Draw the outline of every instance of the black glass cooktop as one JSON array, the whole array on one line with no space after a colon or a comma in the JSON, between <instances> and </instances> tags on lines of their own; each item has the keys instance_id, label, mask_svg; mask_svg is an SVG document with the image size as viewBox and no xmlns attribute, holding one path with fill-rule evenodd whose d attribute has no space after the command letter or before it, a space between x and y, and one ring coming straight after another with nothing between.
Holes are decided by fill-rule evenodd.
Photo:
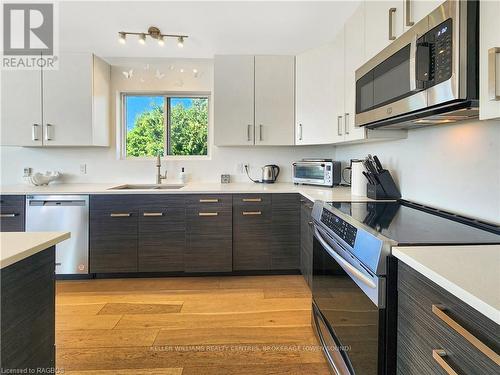
<instances>
[{"instance_id":1,"label":"black glass cooktop","mask_svg":"<svg viewBox=\"0 0 500 375\"><path fill-rule=\"evenodd\" d=\"M405 201L399 202L368 202L364 203L334 202L328 203L357 221L361 222L377 231L387 238L397 241L399 245L429 245L434 244L438 245L473 244L500 244L500 227L492 224L479 221Z\"/></svg>"}]
</instances>

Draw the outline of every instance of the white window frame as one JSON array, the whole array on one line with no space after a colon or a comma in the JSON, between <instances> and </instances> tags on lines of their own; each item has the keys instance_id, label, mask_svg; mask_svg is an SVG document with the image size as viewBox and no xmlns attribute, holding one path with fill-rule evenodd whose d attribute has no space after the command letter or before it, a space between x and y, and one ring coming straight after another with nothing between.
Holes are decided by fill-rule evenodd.
<instances>
[{"instance_id":1,"label":"white window frame","mask_svg":"<svg viewBox=\"0 0 500 375\"><path fill-rule=\"evenodd\" d=\"M126 111L125 98L128 96L162 96L165 98L205 98L208 100L207 115L208 120L207 129L207 155L164 155L161 159L178 161L187 160L211 160L212 141L211 139L212 133L211 118L212 112L211 93L202 91L192 92L136 91L125 91L119 93L117 106L120 114L118 122L119 134L118 140L119 156L121 160L152 160L157 156L127 157L126 150L126 139L127 135L126 122ZM164 150L167 151L168 143L167 124L169 117L168 109L167 105L168 101L164 100L164 109L165 117L164 121L165 139Z\"/></svg>"}]
</instances>

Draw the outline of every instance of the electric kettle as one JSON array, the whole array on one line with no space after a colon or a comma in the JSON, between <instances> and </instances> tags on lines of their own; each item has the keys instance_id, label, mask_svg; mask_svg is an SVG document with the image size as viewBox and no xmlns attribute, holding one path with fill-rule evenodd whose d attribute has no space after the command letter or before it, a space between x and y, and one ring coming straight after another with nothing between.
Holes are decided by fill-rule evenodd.
<instances>
[{"instance_id":1,"label":"electric kettle","mask_svg":"<svg viewBox=\"0 0 500 375\"><path fill-rule=\"evenodd\" d=\"M262 183L274 183L277 179L280 172L280 168L276 165L265 165L262 169Z\"/></svg>"}]
</instances>

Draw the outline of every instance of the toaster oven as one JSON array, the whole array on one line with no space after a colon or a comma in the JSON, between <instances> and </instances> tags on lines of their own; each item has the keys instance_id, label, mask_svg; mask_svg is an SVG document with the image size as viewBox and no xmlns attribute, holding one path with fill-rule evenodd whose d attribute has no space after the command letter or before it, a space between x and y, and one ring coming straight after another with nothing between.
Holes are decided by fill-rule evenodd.
<instances>
[{"instance_id":1,"label":"toaster oven","mask_svg":"<svg viewBox=\"0 0 500 375\"><path fill-rule=\"evenodd\" d=\"M293 182L296 184L301 184L325 186L331 187L335 185L339 185L341 181L341 163L330 159L304 159L300 161L292 163L293 171Z\"/></svg>"}]
</instances>

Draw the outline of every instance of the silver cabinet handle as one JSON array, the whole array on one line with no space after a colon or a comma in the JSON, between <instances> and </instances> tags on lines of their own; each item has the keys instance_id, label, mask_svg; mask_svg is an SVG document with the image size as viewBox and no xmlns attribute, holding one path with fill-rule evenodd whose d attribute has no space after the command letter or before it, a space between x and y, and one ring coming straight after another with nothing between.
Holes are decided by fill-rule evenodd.
<instances>
[{"instance_id":1,"label":"silver cabinet handle","mask_svg":"<svg viewBox=\"0 0 500 375\"><path fill-rule=\"evenodd\" d=\"M445 351L441 349L434 349L433 351L432 349L432 354L433 358L444 371L449 375L458 375L445 360L444 357L448 356L447 355L446 351Z\"/></svg>"},{"instance_id":2,"label":"silver cabinet handle","mask_svg":"<svg viewBox=\"0 0 500 375\"><path fill-rule=\"evenodd\" d=\"M46 141L50 141L53 140L53 125L48 123L46 125L45 139Z\"/></svg>"},{"instance_id":3,"label":"silver cabinet handle","mask_svg":"<svg viewBox=\"0 0 500 375\"><path fill-rule=\"evenodd\" d=\"M249 124L247 126L247 141L249 141L249 143L252 139L251 134L251 130L252 126L253 125Z\"/></svg>"},{"instance_id":4,"label":"silver cabinet handle","mask_svg":"<svg viewBox=\"0 0 500 375\"><path fill-rule=\"evenodd\" d=\"M199 202L202 203L215 203L219 202L219 199L199 199Z\"/></svg>"},{"instance_id":5,"label":"silver cabinet handle","mask_svg":"<svg viewBox=\"0 0 500 375\"><path fill-rule=\"evenodd\" d=\"M411 0L406 0L406 7L405 11L406 21L406 26L412 26L414 25L414 21L411 20L411 9L412 5L411 4Z\"/></svg>"},{"instance_id":6,"label":"silver cabinet handle","mask_svg":"<svg viewBox=\"0 0 500 375\"><path fill-rule=\"evenodd\" d=\"M164 213L160 212L144 212L143 215L145 217L160 217L164 215Z\"/></svg>"},{"instance_id":7,"label":"silver cabinet handle","mask_svg":"<svg viewBox=\"0 0 500 375\"><path fill-rule=\"evenodd\" d=\"M488 96L490 101L496 101L500 100L500 94L497 93L498 88L497 87L497 76L500 72L497 72L496 64L497 56L500 52L500 47L493 47L488 50Z\"/></svg>"},{"instance_id":8,"label":"silver cabinet handle","mask_svg":"<svg viewBox=\"0 0 500 375\"><path fill-rule=\"evenodd\" d=\"M217 216L218 216L218 212L200 212L199 211L198 216L202 217Z\"/></svg>"},{"instance_id":9,"label":"silver cabinet handle","mask_svg":"<svg viewBox=\"0 0 500 375\"><path fill-rule=\"evenodd\" d=\"M14 213L3 213L5 214L0 214L0 218L12 218L17 216L20 214Z\"/></svg>"},{"instance_id":10,"label":"silver cabinet handle","mask_svg":"<svg viewBox=\"0 0 500 375\"><path fill-rule=\"evenodd\" d=\"M391 8L389 9L388 18L389 23L388 34L388 39L391 40L395 40L396 38L395 34L394 36L393 25L394 21L393 20L395 12L396 14L397 9L395 8Z\"/></svg>"},{"instance_id":11,"label":"silver cabinet handle","mask_svg":"<svg viewBox=\"0 0 500 375\"><path fill-rule=\"evenodd\" d=\"M303 132L302 125L300 122L299 127L299 140L302 140L303 136Z\"/></svg>"},{"instance_id":12,"label":"silver cabinet handle","mask_svg":"<svg viewBox=\"0 0 500 375\"><path fill-rule=\"evenodd\" d=\"M342 134L342 116L338 116L337 118L338 124L338 135L341 136Z\"/></svg>"},{"instance_id":13,"label":"silver cabinet handle","mask_svg":"<svg viewBox=\"0 0 500 375\"><path fill-rule=\"evenodd\" d=\"M33 124L32 127L32 140L34 141L38 141L39 139L39 124Z\"/></svg>"},{"instance_id":14,"label":"silver cabinet handle","mask_svg":"<svg viewBox=\"0 0 500 375\"><path fill-rule=\"evenodd\" d=\"M431 308L433 313L442 321L457 333L460 335L485 355L493 361L500 366L500 356L493 350L481 341L475 336L463 327L457 322L453 319L445 312L445 308L441 305L433 304Z\"/></svg>"},{"instance_id":15,"label":"silver cabinet handle","mask_svg":"<svg viewBox=\"0 0 500 375\"><path fill-rule=\"evenodd\" d=\"M262 198L242 198L242 202L262 202Z\"/></svg>"},{"instance_id":16,"label":"silver cabinet handle","mask_svg":"<svg viewBox=\"0 0 500 375\"><path fill-rule=\"evenodd\" d=\"M259 141L263 141L263 126L261 123L259 126Z\"/></svg>"},{"instance_id":17,"label":"silver cabinet handle","mask_svg":"<svg viewBox=\"0 0 500 375\"><path fill-rule=\"evenodd\" d=\"M345 113L344 120L344 128L345 134L349 134L349 115L350 117L349 113Z\"/></svg>"},{"instance_id":18,"label":"silver cabinet handle","mask_svg":"<svg viewBox=\"0 0 500 375\"><path fill-rule=\"evenodd\" d=\"M263 213L260 211L243 211L242 214L244 216L256 215L260 215Z\"/></svg>"},{"instance_id":19,"label":"silver cabinet handle","mask_svg":"<svg viewBox=\"0 0 500 375\"><path fill-rule=\"evenodd\" d=\"M131 215L131 213L112 213L111 212L110 217L130 217Z\"/></svg>"}]
</instances>

